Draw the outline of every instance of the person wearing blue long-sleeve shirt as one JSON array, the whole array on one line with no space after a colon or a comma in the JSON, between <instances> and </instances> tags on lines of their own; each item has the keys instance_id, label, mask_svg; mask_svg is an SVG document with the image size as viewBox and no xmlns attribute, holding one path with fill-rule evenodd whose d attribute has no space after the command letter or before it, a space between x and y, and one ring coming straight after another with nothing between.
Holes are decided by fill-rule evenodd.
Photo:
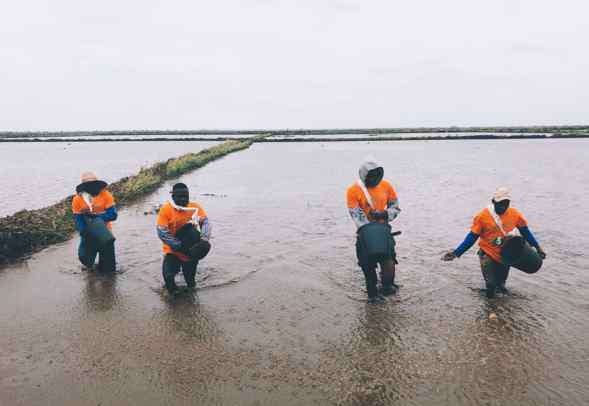
<instances>
[{"instance_id":1,"label":"person wearing blue long-sleeve shirt","mask_svg":"<svg viewBox=\"0 0 589 406\"><path fill-rule=\"evenodd\" d=\"M501 254L501 248L506 237L513 235L516 229L527 242L537 250L539 256L544 259L546 254L530 230L526 220L520 212L510 206L511 197L508 188L502 187L495 192L490 206L482 210L474 219L472 227L462 243L455 249L448 252L441 258L445 261L451 261L462 256L467 251L479 240L480 249L479 254L481 265L481 269L486 286L487 297L494 297L497 289L502 293L508 293L505 284L509 274L509 266L502 263Z\"/></svg>"},{"instance_id":2,"label":"person wearing blue long-sleeve shirt","mask_svg":"<svg viewBox=\"0 0 589 406\"><path fill-rule=\"evenodd\" d=\"M97 179L96 175L90 172L87 172L82 175L82 183L76 187L76 194L72 201L72 210L76 227L80 235L80 242L78 250L78 256L81 263L88 268L93 268L97 256L99 256L99 262L98 266L99 270L107 272L114 272L116 268L116 261L114 245L114 241L103 246L97 246L92 240L87 231L87 222L89 217L100 217L105 223L108 228L112 228L112 222L116 220L118 216L115 204L114 198L106 188L106 182Z\"/></svg>"}]
</instances>

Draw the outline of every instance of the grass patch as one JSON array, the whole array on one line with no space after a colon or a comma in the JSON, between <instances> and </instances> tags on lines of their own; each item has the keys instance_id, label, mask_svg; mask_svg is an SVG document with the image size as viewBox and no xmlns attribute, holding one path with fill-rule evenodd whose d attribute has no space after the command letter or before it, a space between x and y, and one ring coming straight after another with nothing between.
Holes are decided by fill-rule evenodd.
<instances>
[{"instance_id":1,"label":"grass patch","mask_svg":"<svg viewBox=\"0 0 589 406\"><path fill-rule=\"evenodd\" d=\"M0 263L22 258L50 245L68 240L75 231L71 203L73 196L68 197L51 206L35 210L24 210L7 217L0 218ZM109 185L109 189L117 202L117 207L122 207L155 190L168 179L172 179L205 165L210 162L233 152L249 148L251 144L266 136L259 136L244 140L232 140L196 153L187 154L140 170L136 175L123 178Z\"/></svg>"}]
</instances>

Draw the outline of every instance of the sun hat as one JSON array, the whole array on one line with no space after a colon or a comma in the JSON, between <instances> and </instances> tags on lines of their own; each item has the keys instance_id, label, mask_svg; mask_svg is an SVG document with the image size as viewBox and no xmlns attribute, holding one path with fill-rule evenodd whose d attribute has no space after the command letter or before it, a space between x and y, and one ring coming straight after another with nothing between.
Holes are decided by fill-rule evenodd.
<instances>
[{"instance_id":1,"label":"sun hat","mask_svg":"<svg viewBox=\"0 0 589 406\"><path fill-rule=\"evenodd\" d=\"M511 200L511 197L509 188L503 186L498 188L497 189L493 196L493 200L498 203L499 202L506 200Z\"/></svg>"},{"instance_id":2,"label":"sun hat","mask_svg":"<svg viewBox=\"0 0 589 406\"><path fill-rule=\"evenodd\" d=\"M76 188L76 192L79 193L86 192L89 187L94 187L100 189L107 187L107 183L103 181L98 179L95 173L90 171L86 171L81 174L81 182Z\"/></svg>"}]
</instances>

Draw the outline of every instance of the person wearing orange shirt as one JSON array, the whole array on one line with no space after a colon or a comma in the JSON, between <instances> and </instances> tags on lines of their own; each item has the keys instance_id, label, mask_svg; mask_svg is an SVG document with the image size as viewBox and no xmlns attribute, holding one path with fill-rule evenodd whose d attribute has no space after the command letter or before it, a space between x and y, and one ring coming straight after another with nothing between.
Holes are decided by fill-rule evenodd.
<instances>
[{"instance_id":1,"label":"person wearing orange shirt","mask_svg":"<svg viewBox=\"0 0 589 406\"><path fill-rule=\"evenodd\" d=\"M385 170L374 159L368 158L359 169L359 179L347 189L347 206L351 217L358 229L371 222L378 222L387 224L397 218L400 212L399 201L395 190L389 182L383 179ZM378 303L384 300L378 291L377 286L378 280L376 272L377 265L380 265L381 282L383 295L390 295L396 293L398 287L395 283L395 265L397 264L394 238L390 234L390 244L392 248L390 255L383 258L376 259L367 257L363 250L358 237L356 241L356 253L359 264L364 274L369 302Z\"/></svg>"},{"instance_id":2,"label":"person wearing orange shirt","mask_svg":"<svg viewBox=\"0 0 589 406\"><path fill-rule=\"evenodd\" d=\"M95 174L91 172L86 172L81 175L81 182L76 188L76 194L73 198L72 203L72 210L76 227L80 235L80 243L78 249L78 256L81 263L88 268L92 268L98 254L99 258L98 269L103 272L114 272L116 269L116 259L115 254L114 241L104 246L97 246L94 242L92 238L87 232L87 217L100 217L106 224L109 229L112 229L112 222L117 219L117 212L114 199L111 193L106 189L107 183L101 180L98 180Z\"/></svg>"},{"instance_id":3,"label":"person wearing orange shirt","mask_svg":"<svg viewBox=\"0 0 589 406\"><path fill-rule=\"evenodd\" d=\"M441 259L445 261L451 261L458 258L468 250L479 240L480 249L478 253L480 260L482 274L485 281L487 297L493 298L497 290L501 293L508 294L505 284L509 274L510 267L502 263L501 254L501 248L506 237L516 235L516 229L527 242L537 250L539 256L543 259L547 256L529 229L526 220L520 212L514 208L510 207L511 198L509 189L505 187L500 187L495 192L490 205L475 216L471 229L462 243L454 250L448 252Z\"/></svg>"},{"instance_id":4,"label":"person wearing orange shirt","mask_svg":"<svg viewBox=\"0 0 589 406\"><path fill-rule=\"evenodd\" d=\"M171 294L179 293L179 289L175 282L175 277L181 270L188 288L195 288L196 284L195 277L199 260L206 256L211 247L209 241L211 234L211 226L205 210L198 203L190 202L189 188L183 183L178 183L173 186L171 194L172 200L164 204L160 209L157 220L157 233L163 244L164 258L162 268L162 272L166 289Z\"/></svg>"}]
</instances>

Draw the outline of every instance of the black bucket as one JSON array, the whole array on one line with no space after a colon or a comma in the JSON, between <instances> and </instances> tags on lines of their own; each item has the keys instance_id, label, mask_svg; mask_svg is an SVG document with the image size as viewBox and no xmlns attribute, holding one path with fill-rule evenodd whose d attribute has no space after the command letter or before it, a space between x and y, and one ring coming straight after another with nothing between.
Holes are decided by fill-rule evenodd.
<instances>
[{"instance_id":1,"label":"black bucket","mask_svg":"<svg viewBox=\"0 0 589 406\"><path fill-rule=\"evenodd\" d=\"M179 239L182 243L183 247L190 248L201 240L201 234L192 223L187 223L177 230L175 237Z\"/></svg>"},{"instance_id":2,"label":"black bucket","mask_svg":"<svg viewBox=\"0 0 589 406\"><path fill-rule=\"evenodd\" d=\"M187 223L176 232L176 236L182 243L182 251L187 253L190 249L193 253L192 258L196 260L203 259L207 255L211 248L210 242L201 239L201 234L192 223Z\"/></svg>"},{"instance_id":3,"label":"black bucket","mask_svg":"<svg viewBox=\"0 0 589 406\"><path fill-rule=\"evenodd\" d=\"M102 247L115 241L115 238L110 230L102 218L97 216L85 216L86 227L87 233L92 243L99 247Z\"/></svg>"},{"instance_id":4,"label":"black bucket","mask_svg":"<svg viewBox=\"0 0 589 406\"><path fill-rule=\"evenodd\" d=\"M367 256L371 258L386 257L390 257L392 252L391 239L392 241L390 225L376 222L372 222L362 226L358 230L358 237L364 253Z\"/></svg>"},{"instance_id":5,"label":"black bucket","mask_svg":"<svg viewBox=\"0 0 589 406\"><path fill-rule=\"evenodd\" d=\"M506 265L514 267L526 273L531 274L535 273L541 268L543 261L538 254L536 250L531 247L521 236L515 236L506 238L501 249L502 262Z\"/></svg>"}]
</instances>

